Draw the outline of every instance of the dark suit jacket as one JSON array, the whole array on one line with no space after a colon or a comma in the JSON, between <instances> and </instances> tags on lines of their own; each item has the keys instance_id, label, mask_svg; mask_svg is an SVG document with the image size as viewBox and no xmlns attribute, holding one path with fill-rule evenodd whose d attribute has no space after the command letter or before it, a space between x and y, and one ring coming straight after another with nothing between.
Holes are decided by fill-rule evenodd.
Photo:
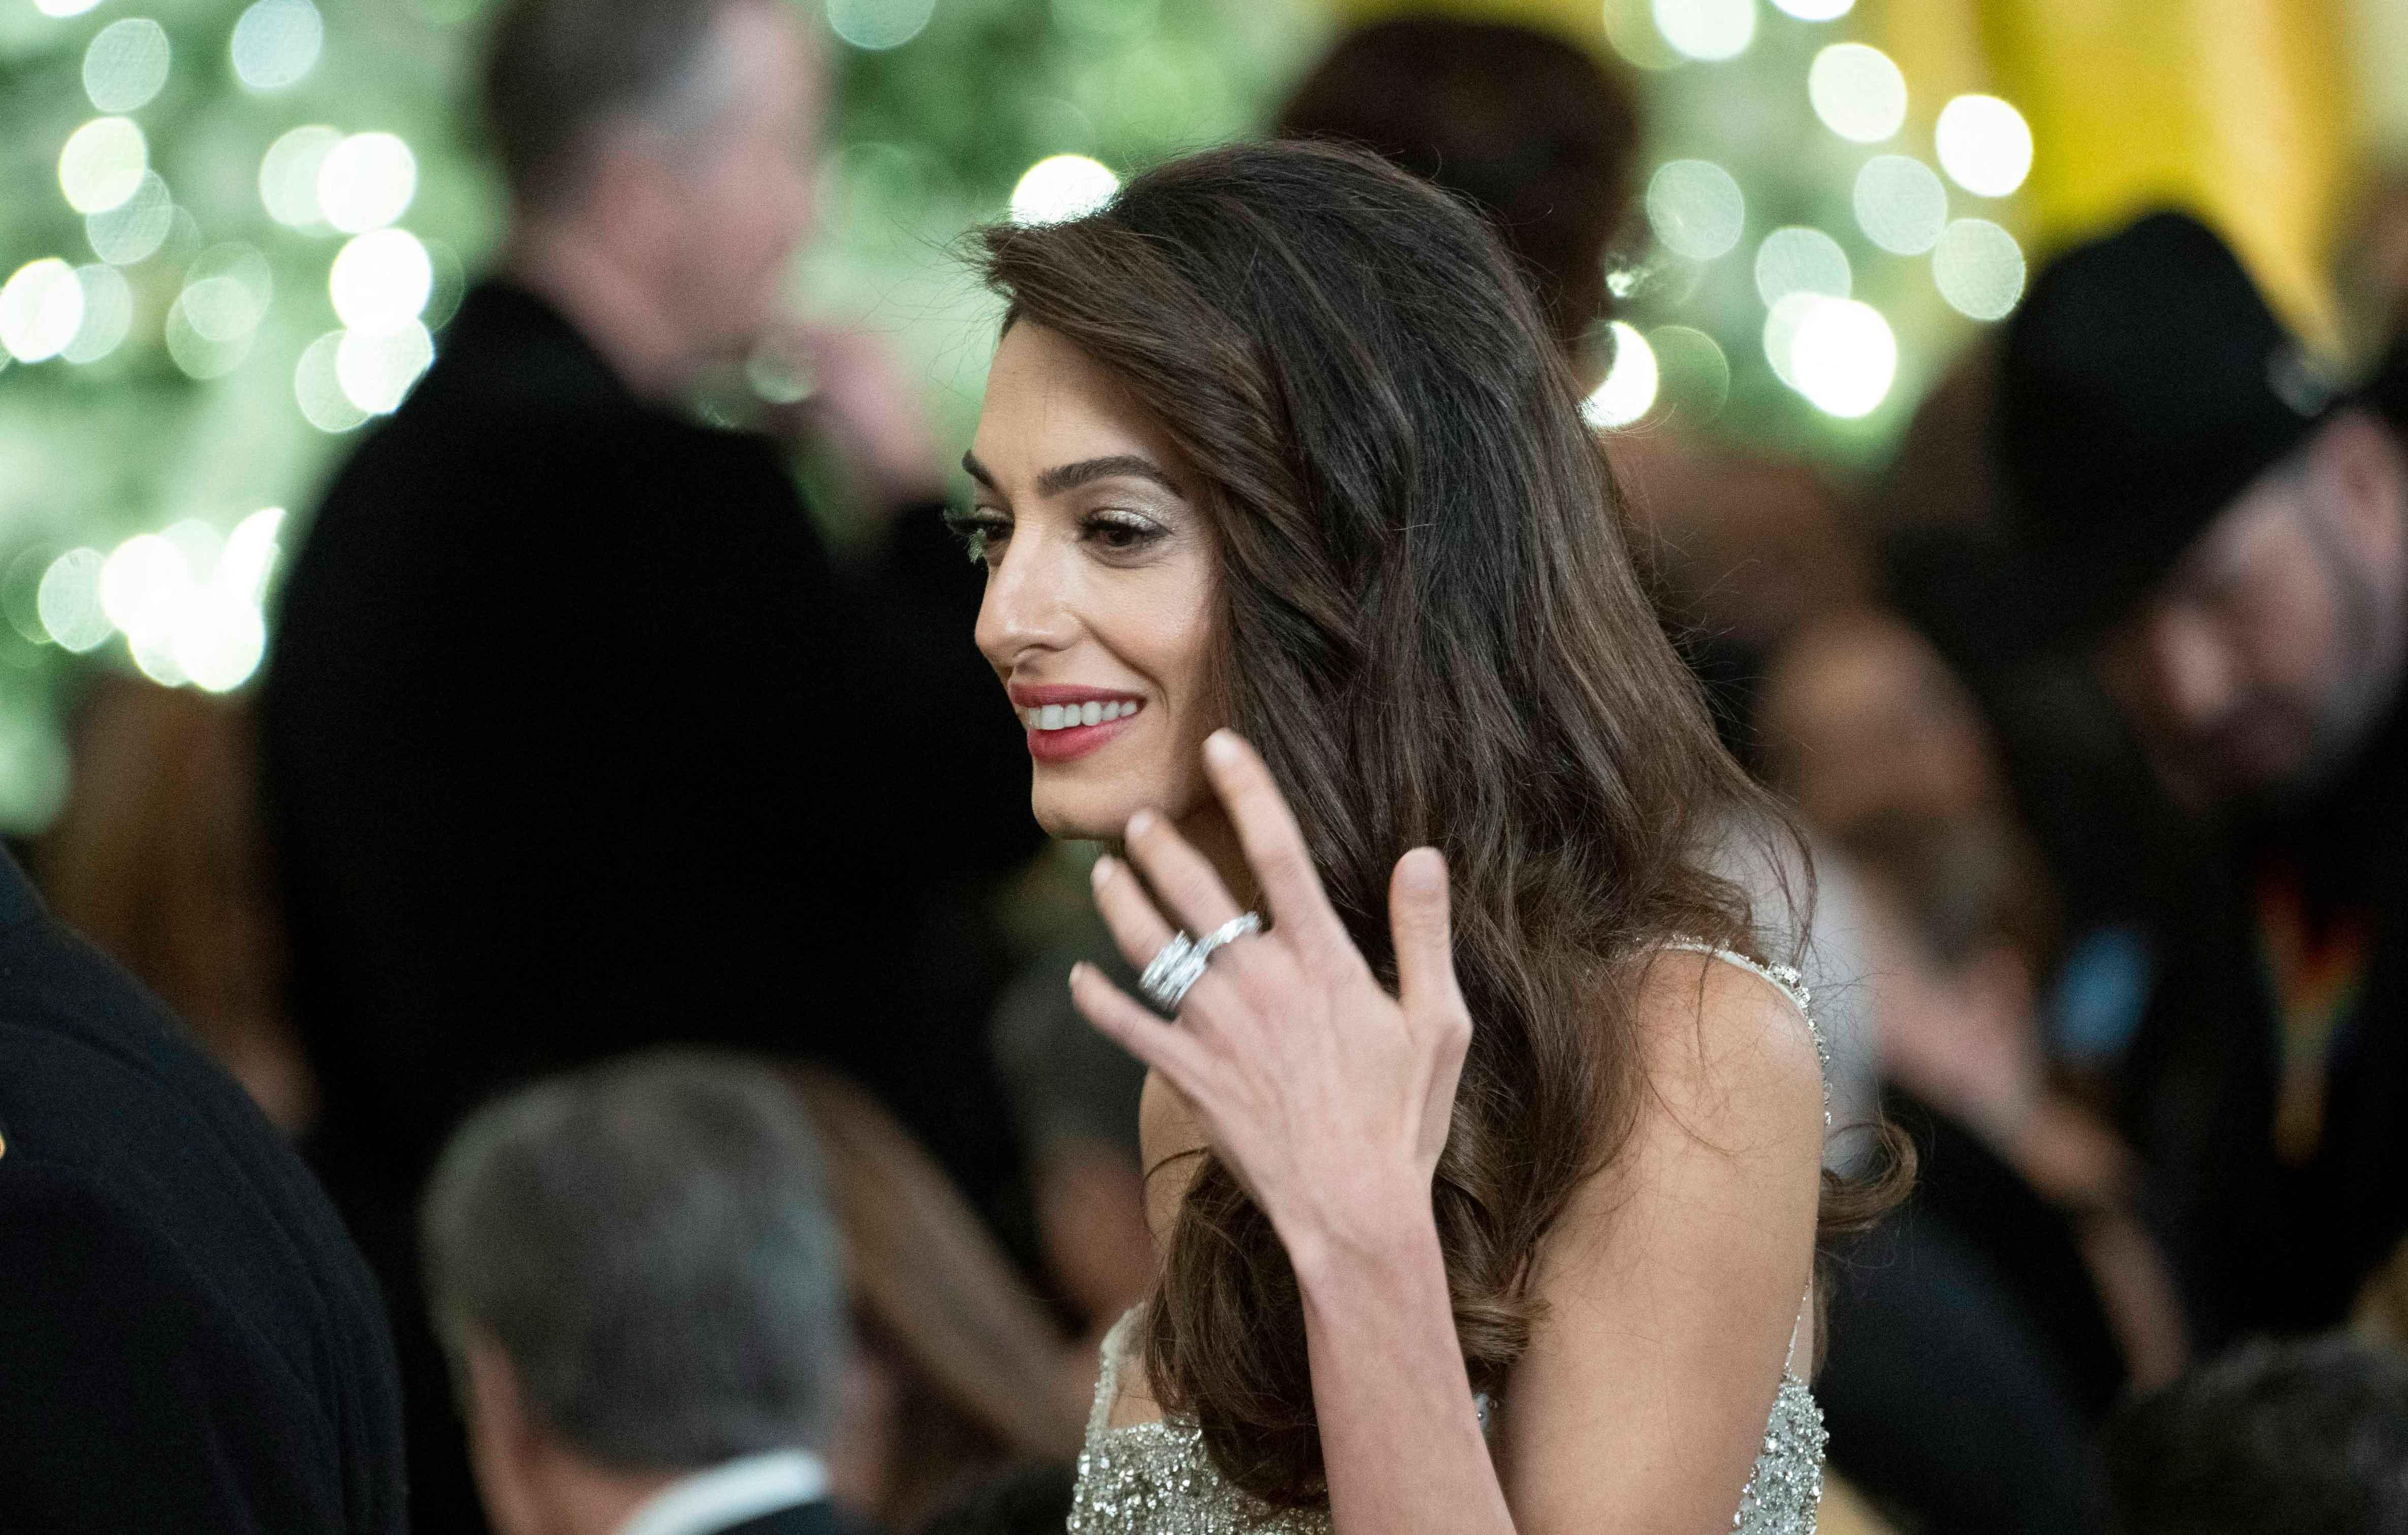
<instances>
[{"instance_id":1,"label":"dark suit jacket","mask_svg":"<svg viewBox=\"0 0 2408 1535\"><path fill-rule=\"evenodd\" d=\"M382 1306L360 1258L310 1174L237 1086L185 1042L165 1009L118 967L50 919L13 862L0 853L0 1528L52 1535L153 1530L397 1535L406 1528L399 1401Z\"/></svg>"},{"instance_id":2,"label":"dark suit jacket","mask_svg":"<svg viewBox=\"0 0 2408 1535\"><path fill-rule=\"evenodd\" d=\"M688 1041L813 1057L846 1072L887 1102L989 1214L1007 1207L1016 1158L981 1035L993 984L931 895L1025 857L1035 846L1022 732L970 641L979 583L929 507L910 511L871 579L836 568L768 440L700 425L633 396L562 318L526 291L489 282L472 291L411 398L362 445L329 488L288 577L262 701L263 763L294 947L296 1016L323 1094L311 1155L395 1300L423 1521L449 1533L476 1520L436 1352L418 1315L412 1205L444 1137L475 1103L523 1079L654 1043Z\"/></svg>"}]
</instances>

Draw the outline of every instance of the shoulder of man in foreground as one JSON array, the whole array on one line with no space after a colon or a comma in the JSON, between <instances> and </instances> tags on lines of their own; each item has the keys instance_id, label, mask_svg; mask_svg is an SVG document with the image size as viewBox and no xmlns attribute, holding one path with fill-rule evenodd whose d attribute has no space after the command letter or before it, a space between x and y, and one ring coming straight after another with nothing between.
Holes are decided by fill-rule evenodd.
<instances>
[{"instance_id":1,"label":"shoulder of man in foreground","mask_svg":"<svg viewBox=\"0 0 2408 1535\"><path fill-rule=\"evenodd\" d=\"M404 1527L398 1399L380 1300L337 1216L296 1157L231 1080L179 1036L165 1010L122 970L46 916L12 864L0 860L0 1503L9 1526L65 1532L141 1528L398 1535Z\"/></svg>"}]
</instances>

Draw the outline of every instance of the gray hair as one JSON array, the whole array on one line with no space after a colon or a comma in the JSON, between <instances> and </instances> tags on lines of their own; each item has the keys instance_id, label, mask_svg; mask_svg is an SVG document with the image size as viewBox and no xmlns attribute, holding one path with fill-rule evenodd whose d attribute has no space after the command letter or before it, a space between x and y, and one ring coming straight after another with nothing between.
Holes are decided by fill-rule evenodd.
<instances>
[{"instance_id":1,"label":"gray hair","mask_svg":"<svg viewBox=\"0 0 2408 1535\"><path fill-rule=\"evenodd\" d=\"M733 7L762 0L511 0L493 26L484 58L480 105L481 122L513 198L526 207L547 208L568 203L584 184L584 158L597 134L618 122L641 121L673 136L689 137L714 121L733 92L733 63L716 36L720 17Z\"/></svg>"},{"instance_id":2,"label":"gray hair","mask_svg":"<svg viewBox=\"0 0 2408 1535\"><path fill-rule=\"evenodd\" d=\"M667 1471L702 1467L757 1451L824 1443L844 1349L840 1244L811 1127L791 1090L763 1067L700 1051L656 1051L539 1083L481 1110L459 1130L440 1160L421 1214L428 1294L436 1329L457 1361L469 1337L488 1337L509 1361L531 1414L566 1444L600 1464Z\"/></svg>"}]
</instances>

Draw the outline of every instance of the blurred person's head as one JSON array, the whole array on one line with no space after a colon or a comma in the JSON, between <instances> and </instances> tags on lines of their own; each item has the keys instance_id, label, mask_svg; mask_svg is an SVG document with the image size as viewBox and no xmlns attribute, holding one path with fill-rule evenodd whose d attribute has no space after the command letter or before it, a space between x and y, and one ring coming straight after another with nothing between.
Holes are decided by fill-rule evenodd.
<instances>
[{"instance_id":1,"label":"blurred person's head","mask_svg":"<svg viewBox=\"0 0 2408 1535\"><path fill-rule=\"evenodd\" d=\"M2175 798L2198 807L2238 798L2278 798L2312 788L2351 757L2394 701L2408 651L2408 452L2384 418L2322 381L2217 236L2187 217L2161 213L2068 254L2043 272L2008 333L2000 382L1999 440L2008 486L2055 636L2091 647L2103 680Z\"/></svg>"},{"instance_id":2,"label":"blurred person's head","mask_svg":"<svg viewBox=\"0 0 2408 1535\"><path fill-rule=\"evenodd\" d=\"M2247 1344L2129 1407L2108 1430L2107 1452L2114 1535L2408 1535L2408 1363L2389 1350L2335 1335L2316 1340Z\"/></svg>"},{"instance_id":3,"label":"blurred person's head","mask_svg":"<svg viewBox=\"0 0 2408 1535\"><path fill-rule=\"evenodd\" d=\"M1632 166L1641 141L1636 95L1597 55L1558 36L1512 23L1417 15L1370 23L1343 35L1292 94L1274 125L1278 136L1328 140L1366 149L1469 201L1493 226L1531 281L1552 334L1577 367L1602 365L1584 352L1584 338L1609 307L1604 260L1633 199Z\"/></svg>"},{"instance_id":4,"label":"blurred person's head","mask_svg":"<svg viewBox=\"0 0 2408 1535\"><path fill-rule=\"evenodd\" d=\"M746 345L776 316L782 275L810 225L813 170L827 85L820 38L784 0L510 0L494 26L482 77L481 115L511 197L513 269L565 304L584 328L629 333L592 337L641 387L665 383Z\"/></svg>"},{"instance_id":5,"label":"blurred person's head","mask_svg":"<svg viewBox=\"0 0 2408 1535\"><path fill-rule=\"evenodd\" d=\"M435 1173L421 1216L428 1298L435 1328L452 1356L480 1490L500 1535L568 1535L609 1529L675 1480L749 1455L823 1447L831 1428L846 1346L840 1245L811 1129L790 1088L766 1069L733 1058L677 1050L646 1054L536 1084L477 1113L457 1132Z\"/></svg>"},{"instance_id":6,"label":"blurred person's head","mask_svg":"<svg viewBox=\"0 0 2408 1535\"><path fill-rule=\"evenodd\" d=\"M1999 803L2004 793L1988 732L1971 696L1928 642L1898 618L1876 609L1857 609L1817 622L1799 632L1776 656L1764 683L1759 707L1758 748L1768 781L1793 798L1809 821L1839 838L1850 836L1857 827L1885 818L1949 820Z\"/></svg>"},{"instance_id":7,"label":"blurred person's head","mask_svg":"<svg viewBox=\"0 0 2408 1535\"><path fill-rule=\"evenodd\" d=\"M1540 1232L1596 1159L1594 1131L1643 1092L1631 958L1681 935L1755 945L1745 894L1706 867L1711 828L1775 835L1787 820L1719 746L1699 689L1665 635L1634 570L1612 475L1559 348L1494 233L1459 201L1364 152L1290 142L1226 147L1155 167L1082 219L984 232L984 275L1008 306L970 458L976 505L958 518L987 581L975 636L1027 725L1036 817L1056 836L1117 841L1136 811L1162 814L1242 881L1233 833L1201 773L1199 743L1224 725L1253 741L1289 803L1324 888L1375 973L1394 963L1383 909L1396 860L1425 842L1444 852L1457 922L1456 970L1476 1024L1455 1107L1438 1228L1476 1386L1499 1385L1531 1335L1524 1274ZM1193 1412L1215 1462L1240 1487L1280 1502L1312 1501L1321 1477L1301 1322L1277 1236L1226 1168L1209 1158L1185 1188L1145 1321L1146 1376L1166 1408ZM1217 1304L1260 1319L1235 1334L1201 1319ZM1211 1334L1209 1353L1171 1341Z\"/></svg>"}]
</instances>

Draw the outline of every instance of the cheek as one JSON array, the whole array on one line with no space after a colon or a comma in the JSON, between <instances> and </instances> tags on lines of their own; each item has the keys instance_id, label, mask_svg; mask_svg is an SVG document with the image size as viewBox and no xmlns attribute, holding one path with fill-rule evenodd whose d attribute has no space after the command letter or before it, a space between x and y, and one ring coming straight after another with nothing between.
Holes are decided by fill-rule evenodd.
<instances>
[{"instance_id":1,"label":"cheek","mask_svg":"<svg viewBox=\"0 0 2408 1535\"><path fill-rule=\"evenodd\" d=\"M2271 562L2241 595L2234 635L2261 688L2311 709L2351 665L2350 637L2346 634L2340 598L2328 576L2308 561L2290 560Z\"/></svg>"}]
</instances>

